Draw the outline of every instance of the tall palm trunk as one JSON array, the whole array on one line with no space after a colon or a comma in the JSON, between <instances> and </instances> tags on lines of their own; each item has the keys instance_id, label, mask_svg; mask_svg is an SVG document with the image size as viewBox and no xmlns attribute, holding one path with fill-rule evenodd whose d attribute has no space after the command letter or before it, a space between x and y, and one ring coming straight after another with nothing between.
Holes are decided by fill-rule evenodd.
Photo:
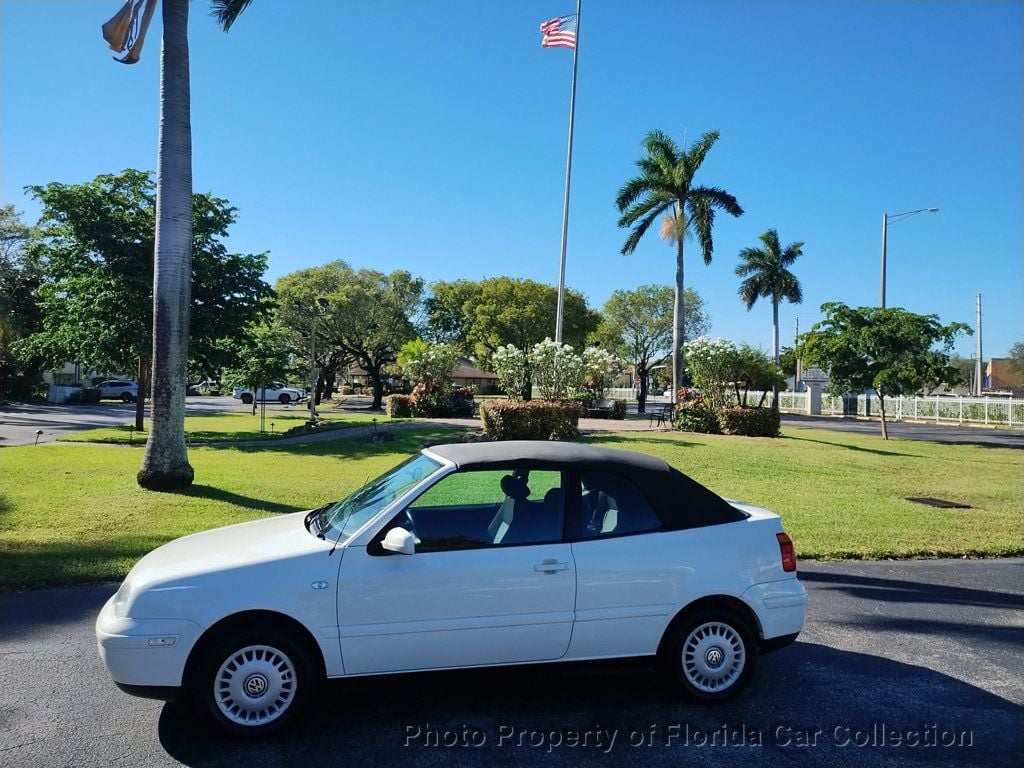
<instances>
[{"instance_id":1,"label":"tall palm trunk","mask_svg":"<svg viewBox=\"0 0 1024 768\"><path fill-rule=\"evenodd\" d=\"M780 362L779 351L779 321L778 317L779 303L779 296L773 296L773 324L772 347L772 356L775 367L778 367ZM773 391L772 408L778 411L779 405L779 386L777 382L773 384Z\"/></svg>"},{"instance_id":2,"label":"tall palm trunk","mask_svg":"<svg viewBox=\"0 0 1024 768\"><path fill-rule=\"evenodd\" d=\"M138 485L155 490L167 490L189 486L195 474L188 461L184 432L184 420L191 278L192 202L189 60L187 33L189 0L162 0L163 42L161 54L160 123L158 143L153 330L152 401L151 426L142 467L137 476Z\"/></svg>"},{"instance_id":3,"label":"tall palm trunk","mask_svg":"<svg viewBox=\"0 0 1024 768\"><path fill-rule=\"evenodd\" d=\"M675 402L683 382L685 361L683 357L682 348L685 338L684 274L684 242L683 209L681 203L677 213L678 219L676 236L677 252L675 291L673 310L674 314L672 359L673 373L673 386L672 401Z\"/></svg>"}]
</instances>

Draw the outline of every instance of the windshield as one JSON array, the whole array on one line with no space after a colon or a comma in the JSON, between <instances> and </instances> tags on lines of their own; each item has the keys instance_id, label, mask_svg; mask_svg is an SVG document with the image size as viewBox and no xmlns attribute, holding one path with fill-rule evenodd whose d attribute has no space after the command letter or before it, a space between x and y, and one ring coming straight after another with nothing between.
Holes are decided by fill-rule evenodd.
<instances>
[{"instance_id":1,"label":"windshield","mask_svg":"<svg viewBox=\"0 0 1024 768\"><path fill-rule=\"evenodd\" d=\"M329 537L342 543L383 508L442 466L439 462L421 454L412 458L370 482L343 500L332 505L324 511L322 531L333 530Z\"/></svg>"}]
</instances>

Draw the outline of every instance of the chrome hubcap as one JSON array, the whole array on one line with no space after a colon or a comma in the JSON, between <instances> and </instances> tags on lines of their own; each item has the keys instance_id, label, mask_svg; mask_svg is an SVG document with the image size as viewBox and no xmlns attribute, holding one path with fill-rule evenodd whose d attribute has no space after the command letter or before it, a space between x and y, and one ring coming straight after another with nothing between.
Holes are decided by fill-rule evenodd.
<instances>
[{"instance_id":1,"label":"chrome hubcap","mask_svg":"<svg viewBox=\"0 0 1024 768\"><path fill-rule=\"evenodd\" d=\"M214 678L214 698L221 713L234 723L249 726L264 725L280 717L290 706L295 696L296 684L295 668L290 658L279 650L269 646L255 645L243 648L232 654L222 664Z\"/></svg>"},{"instance_id":2,"label":"chrome hubcap","mask_svg":"<svg viewBox=\"0 0 1024 768\"><path fill-rule=\"evenodd\" d=\"M744 668L746 659L744 643L739 634L729 625L719 622L708 622L697 627L689 634L683 644L682 654L683 670L686 677L696 688L704 692L718 692L727 689L738 679Z\"/></svg>"}]
</instances>

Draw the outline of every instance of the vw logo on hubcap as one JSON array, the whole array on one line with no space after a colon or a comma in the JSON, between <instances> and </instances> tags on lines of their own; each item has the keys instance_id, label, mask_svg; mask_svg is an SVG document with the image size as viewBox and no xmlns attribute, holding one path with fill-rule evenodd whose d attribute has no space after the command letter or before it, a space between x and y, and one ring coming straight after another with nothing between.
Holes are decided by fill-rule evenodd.
<instances>
[{"instance_id":1,"label":"vw logo on hubcap","mask_svg":"<svg viewBox=\"0 0 1024 768\"><path fill-rule=\"evenodd\" d=\"M722 664L724 660L724 653L719 647L713 647L706 652L705 660L708 666L712 668L716 668Z\"/></svg>"},{"instance_id":2,"label":"vw logo on hubcap","mask_svg":"<svg viewBox=\"0 0 1024 768\"><path fill-rule=\"evenodd\" d=\"M260 696L265 693L268 687L268 682L265 676L261 674L252 674L244 681L244 689L247 695L254 698Z\"/></svg>"}]
</instances>

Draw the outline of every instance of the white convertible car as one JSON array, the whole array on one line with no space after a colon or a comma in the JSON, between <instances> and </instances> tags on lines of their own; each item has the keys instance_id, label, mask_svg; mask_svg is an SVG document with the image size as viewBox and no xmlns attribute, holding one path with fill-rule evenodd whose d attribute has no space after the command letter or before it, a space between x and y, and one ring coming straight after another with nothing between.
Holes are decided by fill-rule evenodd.
<instances>
[{"instance_id":1,"label":"white convertible car","mask_svg":"<svg viewBox=\"0 0 1024 768\"><path fill-rule=\"evenodd\" d=\"M310 512L283 515L192 535L168 543L142 558L103 608L96 623L99 652L117 686L133 694L165 698L185 695L226 731L257 736L282 727L312 698L323 679L424 670L657 655L670 682L692 701L717 702L737 694L750 680L759 654L791 643L803 627L808 599L796 575L795 551L776 514L720 497L662 461L634 453L552 441L446 444L429 448L344 499Z\"/></svg>"}]
</instances>

